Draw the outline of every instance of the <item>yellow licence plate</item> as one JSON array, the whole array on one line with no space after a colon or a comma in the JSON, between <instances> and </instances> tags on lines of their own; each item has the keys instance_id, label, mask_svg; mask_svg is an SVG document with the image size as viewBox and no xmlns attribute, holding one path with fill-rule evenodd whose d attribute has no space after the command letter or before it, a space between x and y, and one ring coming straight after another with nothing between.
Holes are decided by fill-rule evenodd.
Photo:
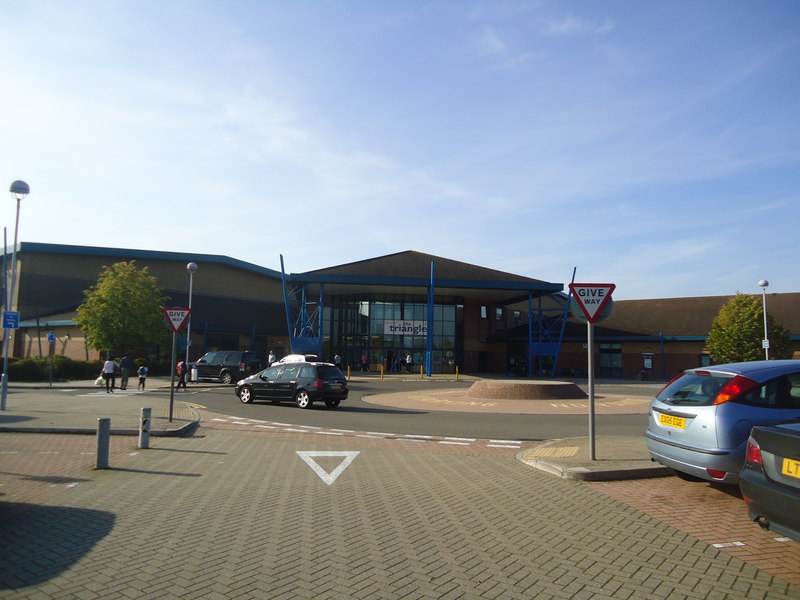
<instances>
[{"instance_id":1,"label":"yellow licence plate","mask_svg":"<svg viewBox=\"0 0 800 600\"><path fill-rule=\"evenodd\" d=\"M682 429L686 429L686 419L684 418L666 414L661 413L663 414L659 414L659 422L660 424Z\"/></svg>"},{"instance_id":2,"label":"yellow licence plate","mask_svg":"<svg viewBox=\"0 0 800 600\"><path fill-rule=\"evenodd\" d=\"M782 474L792 477L800 479L800 461L794 460L788 458L784 458L782 466Z\"/></svg>"}]
</instances>

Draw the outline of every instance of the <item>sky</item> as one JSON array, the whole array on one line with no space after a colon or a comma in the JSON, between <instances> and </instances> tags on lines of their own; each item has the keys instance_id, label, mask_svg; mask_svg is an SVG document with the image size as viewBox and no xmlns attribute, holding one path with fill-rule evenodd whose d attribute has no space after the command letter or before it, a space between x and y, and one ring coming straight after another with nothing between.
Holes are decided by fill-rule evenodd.
<instances>
[{"instance_id":1,"label":"sky","mask_svg":"<svg viewBox=\"0 0 800 600\"><path fill-rule=\"evenodd\" d=\"M368 0L0 0L0 181L25 180L32 190L20 207L20 241L224 255L264 267L296 273L412 250L557 283L579 282L616 284L615 300L760 293L759 280L767 279L770 293L800 292L800 3L795 1L677 0L671 2L510 0ZM16 203L10 195L0 202L0 224L13 241Z\"/></svg>"}]
</instances>

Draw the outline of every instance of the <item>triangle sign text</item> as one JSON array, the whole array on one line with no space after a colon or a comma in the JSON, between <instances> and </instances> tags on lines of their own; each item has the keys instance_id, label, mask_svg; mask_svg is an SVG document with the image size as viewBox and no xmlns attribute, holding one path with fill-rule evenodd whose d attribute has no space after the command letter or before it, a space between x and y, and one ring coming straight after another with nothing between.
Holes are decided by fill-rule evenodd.
<instances>
[{"instance_id":1,"label":"triangle sign text","mask_svg":"<svg viewBox=\"0 0 800 600\"><path fill-rule=\"evenodd\" d=\"M307 463L322 480L325 483L330 486L338 477L352 462L360 452L358 451L346 451L342 452L330 451L297 451L297 453L303 461ZM316 457L342 457L343 459L337 467L333 471L329 472L322 468L314 459Z\"/></svg>"}]
</instances>

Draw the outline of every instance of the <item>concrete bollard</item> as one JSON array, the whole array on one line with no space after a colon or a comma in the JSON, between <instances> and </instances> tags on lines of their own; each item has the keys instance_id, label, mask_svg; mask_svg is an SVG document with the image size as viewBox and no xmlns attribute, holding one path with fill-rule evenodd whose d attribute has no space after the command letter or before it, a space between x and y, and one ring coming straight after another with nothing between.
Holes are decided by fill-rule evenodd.
<instances>
[{"instance_id":1,"label":"concrete bollard","mask_svg":"<svg viewBox=\"0 0 800 600\"><path fill-rule=\"evenodd\" d=\"M149 445L151 421L151 416L152 408L141 408L141 413L139 433L139 442L138 447L141 449L148 449Z\"/></svg>"},{"instance_id":2,"label":"concrete bollard","mask_svg":"<svg viewBox=\"0 0 800 600\"><path fill-rule=\"evenodd\" d=\"M110 438L111 422L111 418L98 418L97 433L96 464L95 469L105 469L109 468L109 460Z\"/></svg>"}]
</instances>

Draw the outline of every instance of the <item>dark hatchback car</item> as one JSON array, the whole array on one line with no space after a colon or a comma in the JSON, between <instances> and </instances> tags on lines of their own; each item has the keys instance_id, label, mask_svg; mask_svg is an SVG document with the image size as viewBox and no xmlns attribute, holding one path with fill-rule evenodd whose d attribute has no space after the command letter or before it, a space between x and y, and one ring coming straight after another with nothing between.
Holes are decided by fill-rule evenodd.
<instances>
[{"instance_id":1,"label":"dark hatchback car","mask_svg":"<svg viewBox=\"0 0 800 600\"><path fill-rule=\"evenodd\" d=\"M770 529L800 542L800 421L768 427L754 427L749 438L744 466L740 474L740 489L747 504L750 518L766 529Z\"/></svg>"},{"instance_id":2,"label":"dark hatchback car","mask_svg":"<svg viewBox=\"0 0 800 600\"><path fill-rule=\"evenodd\" d=\"M237 382L235 391L241 402L250 403L258 399L266 399L275 403L290 400L295 402L299 408L310 408L315 401L323 401L328 408L338 407L341 401L347 398L349 392L346 378L340 370L333 364L318 362L295 362L275 365Z\"/></svg>"},{"instance_id":3,"label":"dark hatchback car","mask_svg":"<svg viewBox=\"0 0 800 600\"><path fill-rule=\"evenodd\" d=\"M197 380L214 380L229 384L260 370L262 366L257 354L249 351L232 351L220 350L208 352L195 363L189 365L191 369L197 369Z\"/></svg>"}]
</instances>

